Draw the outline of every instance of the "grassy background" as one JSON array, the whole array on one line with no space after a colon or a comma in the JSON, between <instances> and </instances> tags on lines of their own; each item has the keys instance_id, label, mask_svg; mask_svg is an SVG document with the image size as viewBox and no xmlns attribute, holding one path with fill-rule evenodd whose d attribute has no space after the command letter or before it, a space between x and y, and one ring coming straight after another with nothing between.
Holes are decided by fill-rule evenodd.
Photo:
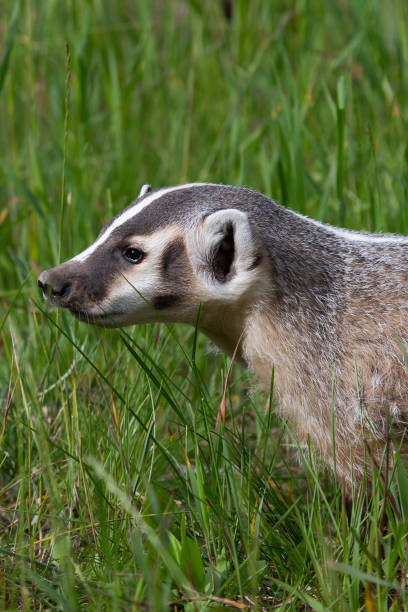
<instances>
[{"instance_id":1,"label":"grassy background","mask_svg":"<svg viewBox=\"0 0 408 612\"><path fill-rule=\"evenodd\" d=\"M227 412L225 427L215 425L229 365L227 358L211 353L206 340L183 326L146 326L121 332L91 329L62 313L44 312L35 282L38 271L78 252L94 239L102 224L136 196L141 185L149 181L154 188L195 180L250 186L313 218L358 229L408 233L407 185L408 49L406 2L300 0L295 3L235 0L232 21L225 20L217 1L180 0L127 2L3 0L0 24L0 403L0 610L159 610L246 609L383 610L408 608L407 579L408 477L401 463L386 497L380 479L374 479L372 496L362 515L357 504L349 524L342 509L340 488L306 456L300 464L293 459L295 441L273 415L273 401L254 390L254 382L235 365L226 398ZM387 529L380 529L384 512L389 516Z\"/></svg>"}]
</instances>

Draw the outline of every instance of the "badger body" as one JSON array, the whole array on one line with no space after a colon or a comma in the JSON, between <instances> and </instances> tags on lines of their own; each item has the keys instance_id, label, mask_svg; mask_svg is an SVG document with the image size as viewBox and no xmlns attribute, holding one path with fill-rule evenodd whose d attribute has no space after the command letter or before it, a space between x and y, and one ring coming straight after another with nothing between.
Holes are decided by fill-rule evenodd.
<instances>
[{"instance_id":1,"label":"badger body","mask_svg":"<svg viewBox=\"0 0 408 612\"><path fill-rule=\"evenodd\" d=\"M381 465L390 430L405 456L404 436L408 410L408 378L404 360L408 322L408 238L352 232L324 225L283 208L264 195L245 188L196 183L152 191L144 185L138 199L108 223L92 245L72 259L40 274L38 283L45 296L57 306L69 308L76 317L91 324L113 327L160 320L197 324L206 335L230 355L237 349L239 359L251 369L267 390L274 371L274 387L282 416L288 420L302 445L309 441L327 464L335 467L340 480L360 482L365 471Z\"/></svg>"}]
</instances>

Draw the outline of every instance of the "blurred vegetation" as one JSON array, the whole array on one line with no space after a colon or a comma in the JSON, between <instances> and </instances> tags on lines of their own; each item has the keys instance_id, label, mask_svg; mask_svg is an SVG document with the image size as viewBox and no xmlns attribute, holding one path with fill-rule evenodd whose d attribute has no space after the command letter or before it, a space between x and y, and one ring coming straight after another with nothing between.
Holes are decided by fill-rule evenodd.
<instances>
[{"instance_id":1,"label":"blurred vegetation","mask_svg":"<svg viewBox=\"0 0 408 612\"><path fill-rule=\"evenodd\" d=\"M144 182L157 187L192 181L208 181L252 187L313 218L355 229L408 233L407 185L408 51L408 5L402 0L386 3L376 0L294 1L232 0L232 18L227 20L217 0L60 1L3 0L0 24L0 400L0 609L49 610L201 610L205 609L358 610L407 609L408 478L401 462L387 494L379 477L363 512L357 500L349 523L345 516L339 487L306 456L300 465L293 458L295 442L273 413L273 401L253 390L254 382L236 365L228 389L226 427L215 427L229 363L225 357L210 353L206 340L181 326L146 326L120 332L89 329L63 313L45 312L36 287L37 272L87 247L110 216L132 200Z\"/></svg>"}]
</instances>

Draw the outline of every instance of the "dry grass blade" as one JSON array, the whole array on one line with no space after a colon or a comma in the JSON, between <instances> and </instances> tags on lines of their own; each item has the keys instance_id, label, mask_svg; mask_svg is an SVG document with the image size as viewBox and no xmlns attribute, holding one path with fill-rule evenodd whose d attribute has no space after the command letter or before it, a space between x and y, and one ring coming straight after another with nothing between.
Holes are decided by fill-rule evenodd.
<instances>
[{"instance_id":1,"label":"dry grass blade","mask_svg":"<svg viewBox=\"0 0 408 612\"><path fill-rule=\"evenodd\" d=\"M224 389L217 416L216 421L216 426L217 428L221 420L223 428L225 424L226 408L226 399L228 387L231 378L232 370L236 357L244 332L242 332L240 336L237 344L234 350L228 370L225 382Z\"/></svg>"}]
</instances>

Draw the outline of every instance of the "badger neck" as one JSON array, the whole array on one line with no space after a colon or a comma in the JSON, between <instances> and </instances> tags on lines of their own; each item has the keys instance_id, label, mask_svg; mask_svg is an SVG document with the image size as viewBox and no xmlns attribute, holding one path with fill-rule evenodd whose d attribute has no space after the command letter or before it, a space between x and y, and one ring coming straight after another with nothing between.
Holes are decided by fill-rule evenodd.
<instances>
[{"instance_id":1,"label":"badger neck","mask_svg":"<svg viewBox=\"0 0 408 612\"><path fill-rule=\"evenodd\" d=\"M235 352L235 358L240 362L245 364L243 349L243 342L248 324L248 319L253 306L248 298L232 304L225 301L217 301L210 304L203 305L200 315L199 322L199 329L213 342L231 357Z\"/></svg>"}]
</instances>

